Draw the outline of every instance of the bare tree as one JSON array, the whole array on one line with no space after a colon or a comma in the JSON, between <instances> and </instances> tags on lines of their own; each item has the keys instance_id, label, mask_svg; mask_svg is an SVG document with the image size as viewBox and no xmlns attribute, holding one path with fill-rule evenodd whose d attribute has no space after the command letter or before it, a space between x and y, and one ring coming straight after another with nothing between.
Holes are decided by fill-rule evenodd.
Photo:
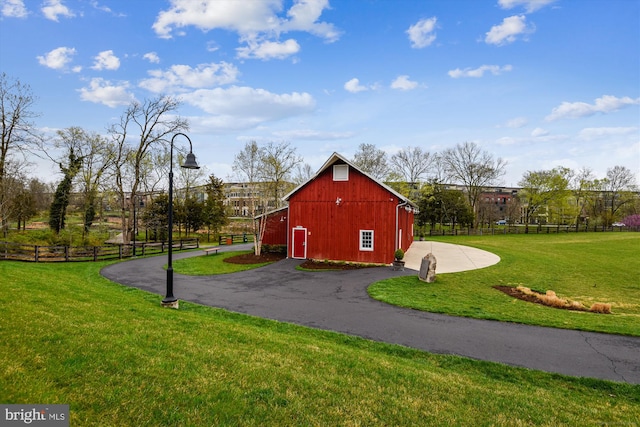
<instances>
[{"instance_id":1,"label":"bare tree","mask_svg":"<svg viewBox=\"0 0 640 427\"><path fill-rule=\"evenodd\" d=\"M5 189L8 187L3 182L7 176L7 165L14 153L18 153L25 149L31 144L38 141L39 137L36 133L35 125L30 121L39 116L32 109L35 103L35 99L29 86L22 84L19 80L10 78L3 72L0 76L0 207L7 205ZM0 227L6 227L8 218L0 209Z\"/></svg>"},{"instance_id":2,"label":"bare tree","mask_svg":"<svg viewBox=\"0 0 640 427\"><path fill-rule=\"evenodd\" d=\"M253 140L247 143L246 143L242 151L235 156L233 165L233 169L245 182L252 183L258 182L260 165L261 153L256 141Z\"/></svg>"},{"instance_id":3,"label":"bare tree","mask_svg":"<svg viewBox=\"0 0 640 427\"><path fill-rule=\"evenodd\" d=\"M160 95L154 99L146 100L142 103L133 102L120 117L120 121L109 128L109 132L115 145L114 168L115 181L120 200L123 242L129 242L131 226L128 219L133 217L134 204L128 202L127 193L133 201L142 183L144 166L152 152L167 144L176 133L188 130L188 121L172 114L179 108L180 104L176 99Z\"/></svg>"},{"instance_id":4,"label":"bare tree","mask_svg":"<svg viewBox=\"0 0 640 427\"><path fill-rule=\"evenodd\" d=\"M391 156L390 164L398 172L400 173L406 182L413 186L425 179L428 172L433 162L433 156L427 151L422 150L420 147L407 147L402 149L397 153Z\"/></svg>"},{"instance_id":5,"label":"bare tree","mask_svg":"<svg viewBox=\"0 0 640 427\"><path fill-rule=\"evenodd\" d=\"M377 149L375 145L363 143L359 145L358 150L355 154L352 161L355 166L375 179L382 181L387 177L389 170L386 152L380 149Z\"/></svg>"},{"instance_id":6,"label":"bare tree","mask_svg":"<svg viewBox=\"0 0 640 427\"><path fill-rule=\"evenodd\" d=\"M437 183L444 183L447 179L447 173L445 168L445 164L442 156L440 153L436 153L432 159L432 165L430 176L430 182Z\"/></svg>"},{"instance_id":7,"label":"bare tree","mask_svg":"<svg viewBox=\"0 0 640 427\"><path fill-rule=\"evenodd\" d=\"M88 232L95 218L99 192L104 174L112 164L114 157L114 148L110 141L94 132L88 132L79 127L71 127L57 132L58 136L53 143L54 148L61 148L66 153L72 151L83 161L78 173L80 190L83 195L84 232ZM51 159L58 163L62 162L62 159Z\"/></svg>"},{"instance_id":8,"label":"bare tree","mask_svg":"<svg viewBox=\"0 0 640 427\"><path fill-rule=\"evenodd\" d=\"M277 209L282 206L282 198L288 190L292 189L292 182L291 184L292 173L303 159L297 154L296 149L287 142L274 143L272 142L262 149L260 161L261 166L259 174L267 192L273 200L273 207Z\"/></svg>"},{"instance_id":9,"label":"bare tree","mask_svg":"<svg viewBox=\"0 0 640 427\"><path fill-rule=\"evenodd\" d=\"M264 234L266 217L265 213L271 208L279 208L282 204L281 198L293 185L291 181L293 172L303 159L297 155L296 149L286 142L276 143L272 142L263 147L259 147L255 141L250 141L239 154L235 156L233 167L235 172L245 179L250 190L254 192L259 189L269 196L265 197L259 197L261 205L260 210L263 215L257 222L255 218L257 211L255 194L251 199L251 213L254 218L253 224L254 240L254 253L259 256L261 252L262 237Z\"/></svg>"},{"instance_id":10,"label":"bare tree","mask_svg":"<svg viewBox=\"0 0 640 427\"><path fill-rule=\"evenodd\" d=\"M0 219L2 219L2 235L6 237L8 230L8 223L11 218L15 218L17 214L17 209L19 205L19 199L24 191L26 177L22 171L23 167L22 162L10 160L5 163L5 177L0 183L0 193L3 197L0 197Z\"/></svg>"},{"instance_id":11,"label":"bare tree","mask_svg":"<svg viewBox=\"0 0 640 427\"><path fill-rule=\"evenodd\" d=\"M307 162L302 165L298 164L295 169L295 173L293 177L293 182L297 185L303 184L311 178L315 174L312 168Z\"/></svg>"},{"instance_id":12,"label":"bare tree","mask_svg":"<svg viewBox=\"0 0 640 427\"><path fill-rule=\"evenodd\" d=\"M441 155L441 161L444 169L448 177L464 186L468 202L474 214L474 227L476 227L478 222L477 214L481 194L484 189L497 183L500 178L504 175L505 171L506 162L500 158L494 159L490 153L481 150L479 146L471 142L456 145L455 148L445 150Z\"/></svg>"},{"instance_id":13,"label":"bare tree","mask_svg":"<svg viewBox=\"0 0 640 427\"><path fill-rule=\"evenodd\" d=\"M255 218L257 211L257 199L256 195L258 187L259 177L261 166L261 151L256 141L251 141L246 143L242 151L235 156L233 164L233 170L239 176L240 180L247 183L249 191L253 193L252 197L248 197L250 205L249 209L251 217ZM254 244L254 253L259 256L261 249L259 243L259 234L260 230L259 225L256 221L252 221L253 226Z\"/></svg>"}]
</instances>

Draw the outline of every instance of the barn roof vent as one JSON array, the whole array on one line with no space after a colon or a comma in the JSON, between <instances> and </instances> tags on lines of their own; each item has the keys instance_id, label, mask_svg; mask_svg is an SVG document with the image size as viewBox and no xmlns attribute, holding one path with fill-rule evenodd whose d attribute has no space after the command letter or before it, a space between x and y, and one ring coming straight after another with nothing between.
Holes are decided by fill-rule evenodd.
<instances>
[{"instance_id":1,"label":"barn roof vent","mask_svg":"<svg viewBox=\"0 0 640 427\"><path fill-rule=\"evenodd\" d=\"M336 181L348 181L349 179L349 166L345 164L340 164L338 165L334 165L333 168L333 180Z\"/></svg>"}]
</instances>

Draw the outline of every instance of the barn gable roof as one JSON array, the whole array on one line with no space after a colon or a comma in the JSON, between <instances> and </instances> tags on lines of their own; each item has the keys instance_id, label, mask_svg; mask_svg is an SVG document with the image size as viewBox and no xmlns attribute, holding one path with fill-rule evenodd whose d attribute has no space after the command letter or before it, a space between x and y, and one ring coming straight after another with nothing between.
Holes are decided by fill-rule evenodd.
<instances>
[{"instance_id":1,"label":"barn gable roof","mask_svg":"<svg viewBox=\"0 0 640 427\"><path fill-rule=\"evenodd\" d=\"M288 205L279 208L268 211L254 217L254 220L257 220L261 218L261 217L268 216L275 214L279 212L288 210L289 206Z\"/></svg>"},{"instance_id":2,"label":"barn gable roof","mask_svg":"<svg viewBox=\"0 0 640 427\"><path fill-rule=\"evenodd\" d=\"M334 152L318 171L311 178L294 189L289 193L283 197L283 200L288 201L290 197L296 193L309 183L315 179L325 171L336 163L343 164L347 164L349 167L354 169L373 181L386 190L390 192L398 198L399 200L407 203L413 207L417 207L410 199L383 183L370 176L370 175L363 171L341 155L335 152Z\"/></svg>"}]
</instances>

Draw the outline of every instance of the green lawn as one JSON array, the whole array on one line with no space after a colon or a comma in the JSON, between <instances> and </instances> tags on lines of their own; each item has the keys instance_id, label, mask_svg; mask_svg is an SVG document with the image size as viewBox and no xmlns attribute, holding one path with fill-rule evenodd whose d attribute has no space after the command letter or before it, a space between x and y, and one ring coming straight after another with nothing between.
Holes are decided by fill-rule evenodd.
<instances>
[{"instance_id":1,"label":"green lawn","mask_svg":"<svg viewBox=\"0 0 640 427\"><path fill-rule=\"evenodd\" d=\"M257 264L235 264L224 262L225 259L242 254L252 253L252 251L233 251L187 258L176 260L172 262L174 271L181 274L190 275L203 275L226 274L248 270L270 264L269 262Z\"/></svg>"},{"instance_id":2,"label":"green lawn","mask_svg":"<svg viewBox=\"0 0 640 427\"><path fill-rule=\"evenodd\" d=\"M578 379L451 356L437 355L328 332L246 316L184 302L179 311L160 307L161 296L111 283L99 275L99 269L107 263L39 264L4 261L0 263L0 403L70 403L72 426L202 426L225 425L261 426L338 425L508 425L634 425L640 417L640 387L597 380Z\"/></svg>"},{"instance_id":3,"label":"green lawn","mask_svg":"<svg viewBox=\"0 0 640 427\"><path fill-rule=\"evenodd\" d=\"M428 311L475 318L490 319L564 328L640 336L640 233L589 233L546 235L510 235L439 237L431 240L472 246L487 250L501 256L501 262L488 268L464 272L438 275L435 283L427 284L418 280L417 275L384 280L369 287L369 292L372 297L388 303ZM493 285L524 286L541 291L554 290L560 297L581 302L588 307L595 302L612 304L612 315L563 310L520 301L492 288Z\"/></svg>"}]
</instances>

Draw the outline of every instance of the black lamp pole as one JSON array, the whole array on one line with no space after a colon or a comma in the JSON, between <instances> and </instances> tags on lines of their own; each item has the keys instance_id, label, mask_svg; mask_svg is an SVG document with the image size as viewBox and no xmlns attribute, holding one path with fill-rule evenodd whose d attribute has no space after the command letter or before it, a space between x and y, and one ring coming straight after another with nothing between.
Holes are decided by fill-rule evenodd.
<instances>
[{"instance_id":1,"label":"black lamp pole","mask_svg":"<svg viewBox=\"0 0 640 427\"><path fill-rule=\"evenodd\" d=\"M136 223L137 225L136 210L137 206L136 206L138 198L138 195L134 195L136 196L133 196L133 256L135 259L136 255Z\"/></svg>"},{"instance_id":2,"label":"black lamp pole","mask_svg":"<svg viewBox=\"0 0 640 427\"><path fill-rule=\"evenodd\" d=\"M173 294L173 275L172 258L173 240L172 236L173 222L173 159L174 139L179 135L184 136L189 142L190 146L190 150L186 158L185 162L181 167L189 169L199 169L195 156L192 151L192 143L188 136L182 133L176 133L172 138L170 144L170 162L169 183L168 198L169 196L168 207L168 261L166 287L166 295L162 302L163 307L178 308L178 300Z\"/></svg>"},{"instance_id":3,"label":"black lamp pole","mask_svg":"<svg viewBox=\"0 0 640 427\"><path fill-rule=\"evenodd\" d=\"M136 214L136 203L137 195L133 197L133 256L135 259L136 255L136 225L137 221Z\"/></svg>"},{"instance_id":4,"label":"black lamp pole","mask_svg":"<svg viewBox=\"0 0 640 427\"><path fill-rule=\"evenodd\" d=\"M133 256L135 259L136 255L136 245L137 223L137 218L136 213L139 208L144 207L144 203L143 202L139 197L140 196L136 194L133 198L133 252Z\"/></svg>"}]
</instances>

